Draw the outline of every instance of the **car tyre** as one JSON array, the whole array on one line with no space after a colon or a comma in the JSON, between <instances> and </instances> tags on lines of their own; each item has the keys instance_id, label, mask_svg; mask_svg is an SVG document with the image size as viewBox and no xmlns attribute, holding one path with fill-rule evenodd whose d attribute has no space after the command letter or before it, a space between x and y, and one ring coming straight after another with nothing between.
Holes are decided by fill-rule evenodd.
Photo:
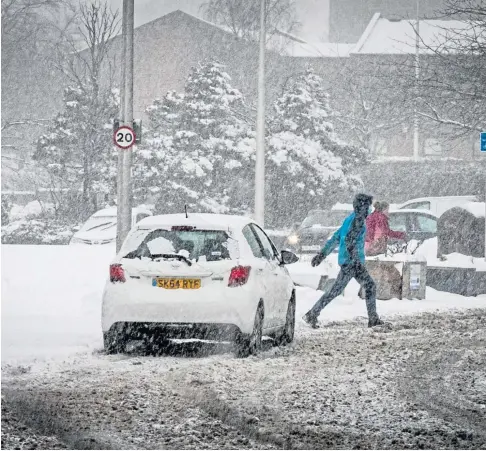
<instances>
[{"instance_id":1,"label":"car tyre","mask_svg":"<svg viewBox=\"0 0 486 451\"><path fill-rule=\"evenodd\" d=\"M278 346L284 346L292 342L294 338L295 330L296 303L295 290L289 301L288 306L285 325L281 333L276 337L275 341Z\"/></svg>"},{"instance_id":2,"label":"car tyre","mask_svg":"<svg viewBox=\"0 0 486 451\"><path fill-rule=\"evenodd\" d=\"M255 355L262 350L262 345L263 330L264 314L264 308L262 302L258 306L255 316L253 331L250 335L244 334L240 334L236 341L236 356L240 358L245 358L251 355Z\"/></svg>"},{"instance_id":3,"label":"car tyre","mask_svg":"<svg viewBox=\"0 0 486 451\"><path fill-rule=\"evenodd\" d=\"M114 354L121 353L125 351L126 338L123 329L117 325L116 325L107 332L103 332L104 348L106 354Z\"/></svg>"}]
</instances>

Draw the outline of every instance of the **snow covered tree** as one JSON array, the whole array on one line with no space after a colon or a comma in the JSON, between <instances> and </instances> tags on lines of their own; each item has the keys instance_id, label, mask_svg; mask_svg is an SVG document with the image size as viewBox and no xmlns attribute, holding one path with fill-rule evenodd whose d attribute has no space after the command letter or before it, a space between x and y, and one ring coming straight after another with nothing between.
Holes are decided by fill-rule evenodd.
<instances>
[{"instance_id":1,"label":"snow covered tree","mask_svg":"<svg viewBox=\"0 0 486 451\"><path fill-rule=\"evenodd\" d=\"M207 0L201 8L205 16L208 20L223 26L230 30L233 34L241 38L249 40L254 40L258 39L260 27L260 18L261 0ZM293 33L299 28L296 0L267 0L266 5L266 13L267 35L270 37L280 32Z\"/></svg>"},{"instance_id":2,"label":"snow covered tree","mask_svg":"<svg viewBox=\"0 0 486 451\"><path fill-rule=\"evenodd\" d=\"M332 121L334 117L329 105L329 96L324 89L322 78L308 68L305 73L293 78L289 79L282 95L277 101L275 107L275 115L272 128L272 132L291 131L297 135L317 141L321 144L322 148L342 158L343 165L348 169L367 162L368 150L363 148L347 144L336 135Z\"/></svg>"},{"instance_id":3,"label":"snow covered tree","mask_svg":"<svg viewBox=\"0 0 486 451\"><path fill-rule=\"evenodd\" d=\"M113 193L115 187L116 167L116 153L113 149L112 140L112 120L118 116L119 102L118 92L111 83L112 76L108 73L107 81L102 79L103 67L111 68L109 52L113 37L117 34L119 21L118 12L111 11L105 2L97 0L86 4L80 4L78 34L83 37L84 50L78 51L77 43L68 39L66 45L70 51L64 51L57 66L71 83L64 93L64 110L55 117L45 134L37 140L37 148L33 156L48 171L52 181L60 188L68 188L71 192L66 198L72 198L72 192L82 191L81 199L75 205L79 210L79 216L86 217L96 208L95 193Z\"/></svg>"},{"instance_id":4,"label":"snow covered tree","mask_svg":"<svg viewBox=\"0 0 486 451\"><path fill-rule=\"evenodd\" d=\"M144 147L141 151L136 173L136 187L138 196L147 196L150 192L159 198L158 207L162 212L182 212L186 203L192 211L225 212L248 210L251 199L242 199L239 203L234 201L246 179L250 178L253 170L254 135L244 121L238 118L234 112L243 107L242 94L231 86L229 76L217 62L206 62L193 69L186 82L184 94L170 92L161 100L156 100L148 109L150 130Z\"/></svg>"},{"instance_id":5,"label":"snow covered tree","mask_svg":"<svg viewBox=\"0 0 486 451\"><path fill-rule=\"evenodd\" d=\"M37 140L37 149L32 158L46 168L53 180L57 180L59 184L72 190L82 189L82 202L87 211L93 209L91 203L94 195L99 192L108 193L113 192L116 173L116 153L113 149L112 140L112 126L113 120L118 114L119 102L117 90L100 92L95 96L92 91L93 87L89 85L66 88L64 98L65 110L56 116L46 133Z\"/></svg>"},{"instance_id":6,"label":"snow covered tree","mask_svg":"<svg viewBox=\"0 0 486 451\"><path fill-rule=\"evenodd\" d=\"M367 161L367 151L347 144L337 137L333 128L327 94L323 88L321 78L308 69L305 74L289 79L280 98L276 101L275 112L271 125L271 133L267 140L267 202L268 220L270 224L281 224L302 219L309 210L330 205L337 197L342 198L343 194L355 189L360 185L359 179L352 175L353 168Z\"/></svg>"}]
</instances>

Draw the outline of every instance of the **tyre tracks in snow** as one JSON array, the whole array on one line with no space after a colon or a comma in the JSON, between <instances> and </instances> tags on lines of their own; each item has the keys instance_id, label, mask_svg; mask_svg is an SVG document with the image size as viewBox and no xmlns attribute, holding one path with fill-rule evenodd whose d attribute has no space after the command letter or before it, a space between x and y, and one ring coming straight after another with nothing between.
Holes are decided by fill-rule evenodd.
<instances>
[{"instance_id":1,"label":"tyre tracks in snow","mask_svg":"<svg viewBox=\"0 0 486 451\"><path fill-rule=\"evenodd\" d=\"M404 397L412 399L429 412L449 422L462 426L465 430L460 432L460 436L469 441L479 438L482 443L486 442L486 324L479 338L463 340L452 340L448 343L449 349L441 350L418 357L409 362L400 382L400 388Z\"/></svg>"},{"instance_id":2,"label":"tyre tracks in snow","mask_svg":"<svg viewBox=\"0 0 486 451\"><path fill-rule=\"evenodd\" d=\"M299 330L295 344L285 348L267 348L260 356L237 360L230 354L213 355L198 351L195 357L182 351L180 357L113 356L95 355L83 362L39 373L23 374L7 373L2 388L2 397L11 414L38 433L56 437L69 449L362 449L385 448L390 449L431 448L482 449L486 444L480 432L485 420L478 415L482 409L482 381L480 372L484 365L485 326L483 310L448 314L426 314L395 319L393 331L381 332L367 329L364 321L350 321L330 324L318 331Z\"/></svg>"}]
</instances>

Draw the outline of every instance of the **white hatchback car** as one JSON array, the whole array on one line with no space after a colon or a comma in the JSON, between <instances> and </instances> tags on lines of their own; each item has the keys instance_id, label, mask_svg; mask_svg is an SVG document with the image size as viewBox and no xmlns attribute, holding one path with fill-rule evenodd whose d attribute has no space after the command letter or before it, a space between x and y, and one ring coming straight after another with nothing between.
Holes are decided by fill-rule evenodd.
<instances>
[{"instance_id":1,"label":"white hatchback car","mask_svg":"<svg viewBox=\"0 0 486 451\"><path fill-rule=\"evenodd\" d=\"M117 207L110 207L101 210L92 215L74 235L71 239L70 244L75 245L83 244L88 245L110 244L115 243L117 230ZM152 215L151 211L145 208L136 207L132 209L132 227L138 222L144 218Z\"/></svg>"},{"instance_id":2,"label":"white hatchback car","mask_svg":"<svg viewBox=\"0 0 486 451\"><path fill-rule=\"evenodd\" d=\"M198 338L212 340L231 340L236 342L237 355L244 356L256 353L261 347L263 334L273 336L279 345L292 342L294 334L296 299L294 285L285 266L299 259L289 251L278 252L263 230L253 220L244 217L209 214L177 214L146 217L132 229L110 268L110 277L104 290L102 306L102 326L105 350L109 353L122 352L128 339L154 339L163 344L172 338Z\"/></svg>"}]
</instances>

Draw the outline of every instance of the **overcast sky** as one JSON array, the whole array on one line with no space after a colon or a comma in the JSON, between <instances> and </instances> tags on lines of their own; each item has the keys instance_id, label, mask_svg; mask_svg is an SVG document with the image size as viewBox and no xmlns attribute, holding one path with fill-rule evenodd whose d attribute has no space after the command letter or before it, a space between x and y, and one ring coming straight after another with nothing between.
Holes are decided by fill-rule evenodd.
<instances>
[{"instance_id":1,"label":"overcast sky","mask_svg":"<svg viewBox=\"0 0 486 451\"><path fill-rule=\"evenodd\" d=\"M299 20L302 24L302 28L298 35L310 41L319 41L327 37L328 29L328 0L297 0L298 6ZM206 0L135 0L135 27L153 20L178 9L182 10L196 16L200 16L200 6ZM113 8L122 9L122 0L108 0Z\"/></svg>"}]
</instances>

